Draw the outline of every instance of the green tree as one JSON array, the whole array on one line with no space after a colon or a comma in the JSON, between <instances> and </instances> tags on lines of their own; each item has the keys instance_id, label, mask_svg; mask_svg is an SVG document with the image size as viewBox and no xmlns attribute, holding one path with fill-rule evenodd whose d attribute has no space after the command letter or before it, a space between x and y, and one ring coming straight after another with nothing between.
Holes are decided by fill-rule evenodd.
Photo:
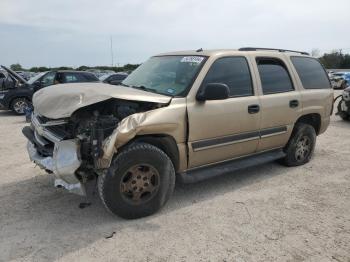
<instances>
[{"instance_id":1,"label":"green tree","mask_svg":"<svg viewBox=\"0 0 350 262\"><path fill-rule=\"evenodd\" d=\"M321 62L326 68L331 69L343 69L350 68L350 55L348 54L343 55L342 50L336 51L338 50L335 50L330 53L326 53L321 57L319 58Z\"/></svg>"},{"instance_id":2,"label":"green tree","mask_svg":"<svg viewBox=\"0 0 350 262\"><path fill-rule=\"evenodd\" d=\"M24 69L22 67L19 63L15 64L13 64L9 67L14 71L23 71Z\"/></svg>"}]
</instances>

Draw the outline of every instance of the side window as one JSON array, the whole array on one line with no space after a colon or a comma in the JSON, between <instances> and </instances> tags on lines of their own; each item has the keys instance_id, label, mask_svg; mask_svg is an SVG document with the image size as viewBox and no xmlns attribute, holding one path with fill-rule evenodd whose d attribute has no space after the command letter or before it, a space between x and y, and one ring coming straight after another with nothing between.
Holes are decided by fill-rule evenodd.
<instances>
[{"instance_id":1,"label":"side window","mask_svg":"<svg viewBox=\"0 0 350 262\"><path fill-rule=\"evenodd\" d=\"M97 79L95 75L89 73L85 73L83 74L79 74L79 78L80 76L82 80L83 79L82 81L89 82L94 82L99 81L98 77Z\"/></svg>"},{"instance_id":2,"label":"side window","mask_svg":"<svg viewBox=\"0 0 350 262\"><path fill-rule=\"evenodd\" d=\"M70 83L79 82L78 77L77 78L76 74L72 73L65 73L64 75L65 83Z\"/></svg>"},{"instance_id":3,"label":"side window","mask_svg":"<svg viewBox=\"0 0 350 262\"><path fill-rule=\"evenodd\" d=\"M225 84L229 87L230 95L231 97L244 96L248 96L253 95L253 89L251 77L249 67L247 61L244 57L224 57L216 60L212 65L203 81L202 85L205 85L209 83L221 83Z\"/></svg>"},{"instance_id":4,"label":"side window","mask_svg":"<svg viewBox=\"0 0 350 262\"><path fill-rule=\"evenodd\" d=\"M281 60L273 58L257 58L256 60L263 90L263 94L271 94L285 92L293 91L294 90L292 82L289 74L287 69L285 65Z\"/></svg>"},{"instance_id":5,"label":"side window","mask_svg":"<svg viewBox=\"0 0 350 262\"><path fill-rule=\"evenodd\" d=\"M307 89L327 89L331 88L330 82L326 73L319 61L313 58L303 57L291 57L291 60L298 74L304 88Z\"/></svg>"},{"instance_id":6,"label":"side window","mask_svg":"<svg viewBox=\"0 0 350 262\"><path fill-rule=\"evenodd\" d=\"M115 75L113 79L114 80L124 80L126 77L126 75Z\"/></svg>"},{"instance_id":7,"label":"side window","mask_svg":"<svg viewBox=\"0 0 350 262\"><path fill-rule=\"evenodd\" d=\"M41 81L42 85L42 87L44 87L49 86L54 84L55 77L56 73L54 72L50 72L46 74L42 77Z\"/></svg>"}]
</instances>

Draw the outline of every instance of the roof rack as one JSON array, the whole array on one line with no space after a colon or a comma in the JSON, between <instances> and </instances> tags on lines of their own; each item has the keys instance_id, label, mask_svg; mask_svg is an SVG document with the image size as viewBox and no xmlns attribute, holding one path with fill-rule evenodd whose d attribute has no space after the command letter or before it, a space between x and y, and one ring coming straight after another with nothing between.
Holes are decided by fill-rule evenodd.
<instances>
[{"instance_id":1,"label":"roof rack","mask_svg":"<svg viewBox=\"0 0 350 262\"><path fill-rule=\"evenodd\" d=\"M309 53L300 51L290 50L284 49L268 48L251 47L244 47L237 49L240 51L253 51L264 50L268 50L282 52L290 52L299 53L305 55L309 55Z\"/></svg>"}]
</instances>

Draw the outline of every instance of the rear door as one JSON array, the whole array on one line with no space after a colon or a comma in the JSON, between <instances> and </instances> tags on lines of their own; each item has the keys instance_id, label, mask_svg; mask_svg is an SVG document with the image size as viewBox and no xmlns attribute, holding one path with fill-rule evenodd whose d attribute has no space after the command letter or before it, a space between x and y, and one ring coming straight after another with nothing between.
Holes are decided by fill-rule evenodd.
<instances>
[{"instance_id":1,"label":"rear door","mask_svg":"<svg viewBox=\"0 0 350 262\"><path fill-rule=\"evenodd\" d=\"M193 100L187 102L189 132L188 136L189 156L189 167L191 168L226 160L254 153L256 151L259 139L260 112L259 109L260 105L258 97L255 93L249 63L245 56L231 56L229 57L222 57L215 60L209 69L201 85L203 86L209 83L222 83L227 85L230 90L230 98L223 100L213 100L204 102Z\"/></svg>"},{"instance_id":2,"label":"rear door","mask_svg":"<svg viewBox=\"0 0 350 262\"><path fill-rule=\"evenodd\" d=\"M259 142L258 151L264 151L276 148L284 147L288 140L292 131L294 124L301 114L302 110L301 95L297 85L290 74L290 65L284 56L277 56L265 57L253 56L256 68L259 86L261 94L260 98L261 106L261 116L260 135L261 137Z\"/></svg>"}]
</instances>

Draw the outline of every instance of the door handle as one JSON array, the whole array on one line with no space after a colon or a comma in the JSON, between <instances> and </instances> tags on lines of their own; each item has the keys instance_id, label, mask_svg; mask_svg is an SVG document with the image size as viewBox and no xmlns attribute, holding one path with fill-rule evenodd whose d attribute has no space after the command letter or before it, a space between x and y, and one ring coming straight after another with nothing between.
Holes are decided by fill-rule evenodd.
<instances>
[{"instance_id":1,"label":"door handle","mask_svg":"<svg viewBox=\"0 0 350 262\"><path fill-rule=\"evenodd\" d=\"M260 110L260 106L256 104L252 105L249 105L248 108L248 113L250 114L254 114L259 112Z\"/></svg>"},{"instance_id":2,"label":"door handle","mask_svg":"<svg viewBox=\"0 0 350 262\"><path fill-rule=\"evenodd\" d=\"M297 100L291 100L289 103L290 108L295 108L299 106L299 101Z\"/></svg>"}]
</instances>

